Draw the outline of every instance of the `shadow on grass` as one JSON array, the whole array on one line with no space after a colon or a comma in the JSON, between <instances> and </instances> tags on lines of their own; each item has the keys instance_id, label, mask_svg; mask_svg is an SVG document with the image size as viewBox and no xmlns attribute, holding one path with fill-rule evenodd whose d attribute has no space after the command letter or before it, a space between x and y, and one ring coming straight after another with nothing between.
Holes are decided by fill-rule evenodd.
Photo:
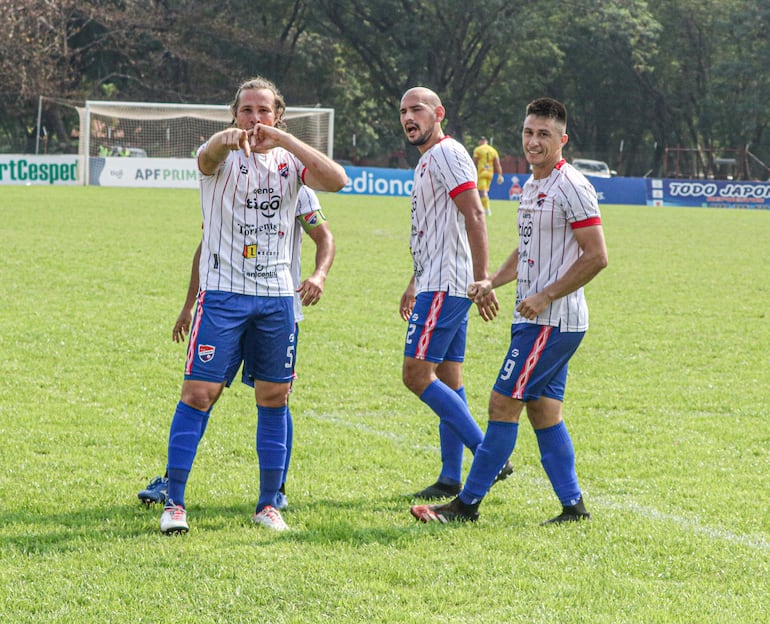
<instances>
[{"instance_id":1,"label":"shadow on grass","mask_svg":"<svg viewBox=\"0 0 770 624\"><path fill-rule=\"evenodd\" d=\"M245 529L254 530L260 542L270 542L278 539L307 544L341 543L354 546L374 543L387 545L416 539L420 533L414 529L420 525L409 515L409 506L415 503L407 497L394 495L387 498L367 498L343 501L317 498L303 500L298 497L282 515L293 530L287 533L277 533L251 525L252 503L226 505L188 504L188 519L192 530L187 539L201 532L237 533ZM145 541L156 536L163 539L170 539L160 534L158 524L162 508L159 504L149 508L138 502L134 504L53 511L28 510L8 511L0 514L0 544L3 549L14 549L26 555L41 555L82 550L100 541Z\"/></svg>"}]
</instances>

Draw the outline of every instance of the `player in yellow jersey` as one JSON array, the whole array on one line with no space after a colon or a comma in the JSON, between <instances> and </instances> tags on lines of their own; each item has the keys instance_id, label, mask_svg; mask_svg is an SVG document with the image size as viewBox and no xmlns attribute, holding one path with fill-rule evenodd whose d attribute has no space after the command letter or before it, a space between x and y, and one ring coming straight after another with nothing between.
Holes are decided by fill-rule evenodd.
<instances>
[{"instance_id":1,"label":"player in yellow jersey","mask_svg":"<svg viewBox=\"0 0 770 624\"><path fill-rule=\"evenodd\" d=\"M495 148L489 144L486 138L482 136L478 141L478 145L473 151L473 158L477 168L477 186L481 198L481 202L485 210L487 215L491 215L488 193L494 173L497 172L497 183L502 185L503 181L502 169L499 154Z\"/></svg>"}]
</instances>

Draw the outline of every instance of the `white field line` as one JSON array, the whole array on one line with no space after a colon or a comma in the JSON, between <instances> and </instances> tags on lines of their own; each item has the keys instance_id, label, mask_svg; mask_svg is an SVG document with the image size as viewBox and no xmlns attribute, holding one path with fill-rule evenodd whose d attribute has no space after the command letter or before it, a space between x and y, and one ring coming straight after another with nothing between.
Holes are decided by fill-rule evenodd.
<instances>
[{"instance_id":1,"label":"white field line","mask_svg":"<svg viewBox=\"0 0 770 624\"><path fill-rule=\"evenodd\" d=\"M698 521L674 514L662 512L656 509L642 506L626 499L615 499L605 496L598 498L591 496L592 504L597 503L608 508L624 511L631 511L651 520L673 523L683 529L712 538L764 550L770 549L770 542L766 537L759 535L742 535L720 528L705 526ZM440 452L439 446L414 444L408 437L393 431L371 426L363 422L354 422L345 417L327 413L323 414L309 410L303 412L303 416L335 424L341 427L353 428L359 431L396 442L410 448ZM548 486L545 479L541 477L528 477L518 473L517 478L526 479L539 486Z\"/></svg>"},{"instance_id":2,"label":"white field line","mask_svg":"<svg viewBox=\"0 0 770 624\"><path fill-rule=\"evenodd\" d=\"M709 537L760 549L770 549L770 542L762 536L756 535L740 535L724 529L705 526L696 521L678 515L667 513L651 508L641 506L632 501L613 501L605 498L602 502L604 506L624 511L631 511L653 520L673 523L684 529L688 529L695 533L703 534Z\"/></svg>"}]
</instances>

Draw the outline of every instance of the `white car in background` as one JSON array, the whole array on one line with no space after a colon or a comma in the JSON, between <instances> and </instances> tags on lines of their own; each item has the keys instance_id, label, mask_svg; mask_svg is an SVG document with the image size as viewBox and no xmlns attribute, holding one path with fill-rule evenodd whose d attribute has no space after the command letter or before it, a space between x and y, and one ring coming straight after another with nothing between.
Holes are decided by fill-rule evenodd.
<instances>
[{"instance_id":1,"label":"white car in background","mask_svg":"<svg viewBox=\"0 0 770 624\"><path fill-rule=\"evenodd\" d=\"M609 168L608 164L602 161L586 159L574 159L571 164L579 171L585 175L604 178L610 178L617 173Z\"/></svg>"},{"instance_id":2,"label":"white car in background","mask_svg":"<svg viewBox=\"0 0 770 624\"><path fill-rule=\"evenodd\" d=\"M142 158L147 158L147 154L145 150L141 148L130 147L124 148L120 146L115 146L112 151L112 156L124 156Z\"/></svg>"}]
</instances>

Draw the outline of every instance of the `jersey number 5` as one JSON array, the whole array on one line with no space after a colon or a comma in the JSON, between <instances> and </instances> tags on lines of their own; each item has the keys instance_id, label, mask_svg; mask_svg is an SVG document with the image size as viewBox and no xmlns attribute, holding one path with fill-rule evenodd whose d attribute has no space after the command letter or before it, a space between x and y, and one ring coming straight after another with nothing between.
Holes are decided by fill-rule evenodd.
<instances>
[{"instance_id":1,"label":"jersey number 5","mask_svg":"<svg viewBox=\"0 0 770 624\"><path fill-rule=\"evenodd\" d=\"M295 346L292 344L287 347L286 355L285 368L289 369L293 369L294 365L295 350Z\"/></svg>"}]
</instances>

